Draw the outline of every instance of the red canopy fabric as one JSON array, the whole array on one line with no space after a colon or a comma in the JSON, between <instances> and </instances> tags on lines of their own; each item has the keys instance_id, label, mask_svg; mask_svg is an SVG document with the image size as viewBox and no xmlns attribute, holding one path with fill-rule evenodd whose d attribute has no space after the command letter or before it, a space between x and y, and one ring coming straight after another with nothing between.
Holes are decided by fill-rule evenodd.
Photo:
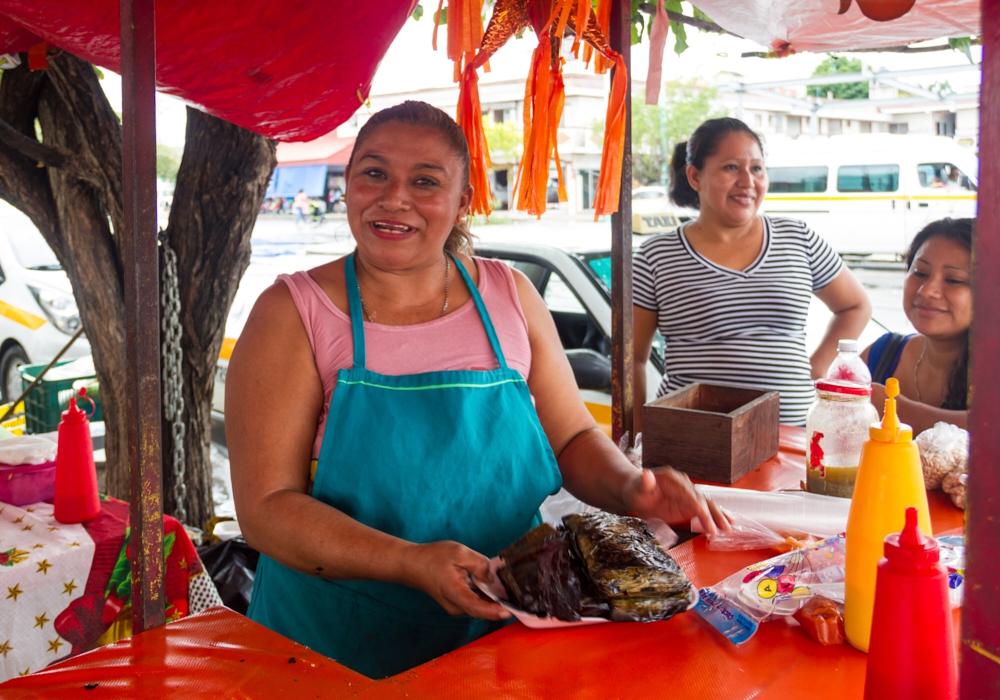
<instances>
[{"instance_id":1,"label":"red canopy fabric","mask_svg":"<svg viewBox=\"0 0 1000 700\"><path fill-rule=\"evenodd\" d=\"M307 141L328 133L349 118L367 98L372 79L383 56L410 13L417 0L298 0L294 4L267 0L169 0L156 3L157 86L160 91L180 97L214 115L274 139L289 141ZM0 0L0 54L21 51L42 40L98 65L120 71L119 0Z\"/></svg>"}]
</instances>

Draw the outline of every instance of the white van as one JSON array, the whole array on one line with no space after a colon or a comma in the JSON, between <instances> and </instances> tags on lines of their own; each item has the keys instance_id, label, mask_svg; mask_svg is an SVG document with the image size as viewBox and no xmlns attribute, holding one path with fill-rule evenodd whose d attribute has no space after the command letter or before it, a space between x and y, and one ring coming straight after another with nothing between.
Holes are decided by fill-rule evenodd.
<instances>
[{"instance_id":1,"label":"white van","mask_svg":"<svg viewBox=\"0 0 1000 700\"><path fill-rule=\"evenodd\" d=\"M25 364L48 362L63 348L80 326L81 322L69 280L52 251L30 219L4 201L0 201L0 394L3 402L12 401L20 395L22 386L19 367ZM86 338L81 336L63 356L66 360L89 355L91 350Z\"/></svg>"},{"instance_id":2,"label":"white van","mask_svg":"<svg viewBox=\"0 0 1000 700\"><path fill-rule=\"evenodd\" d=\"M768 140L766 161L770 184L762 211L769 214L804 220L841 254L856 255L888 254L902 257L914 235L929 222L946 217L972 217L976 215L978 181L978 157L948 137L884 134L856 134L830 137Z\"/></svg>"}]
</instances>

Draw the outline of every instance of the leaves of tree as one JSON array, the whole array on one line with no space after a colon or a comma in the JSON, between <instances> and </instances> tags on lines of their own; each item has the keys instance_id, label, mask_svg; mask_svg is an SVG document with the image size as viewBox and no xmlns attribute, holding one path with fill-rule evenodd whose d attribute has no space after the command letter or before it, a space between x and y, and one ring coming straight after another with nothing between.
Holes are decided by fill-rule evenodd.
<instances>
[{"instance_id":1,"label":"leaves of tree","mask_svg":"<svg viewBox=\"0 0 1000 700\"><path fill-rule=\"evenodd\" d=\"M827 85L816 85L807 87L807 94L818 97L825 97L828 93L837 99L867 99L869 95L869 86L868 81ZM847 73L856 73L862 71L863 65L860 59L841 56L831 54L819 64L813 72L813 76L822 76Z\"/></svg>"}]
</instances>

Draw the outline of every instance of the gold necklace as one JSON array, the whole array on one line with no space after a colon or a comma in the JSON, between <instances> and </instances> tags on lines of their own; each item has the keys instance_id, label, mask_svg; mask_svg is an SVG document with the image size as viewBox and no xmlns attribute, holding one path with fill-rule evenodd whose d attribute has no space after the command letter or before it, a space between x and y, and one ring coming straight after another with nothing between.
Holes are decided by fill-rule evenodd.
<instances>
[{"instance_id":1,"label":"gold necklace","mask_svg":"<svg viewBox=\"0 0 1000 700\"><path fill-rule=\"evenodd\" d=\"M442 317L446 314L449 304L450 274L450 256L446 253L445 258L446 265L445 272L445 294L444 303L440 315ZM363 311L369 323L374 323L375 314L370 312L362 296L360 288L360 284L358 284L358 291L359 297Z\"/></svg>"},{"instance_id":2,"label":"gold necklace","mask_svg":"<svg viewBox=\"0 0 1000 700\"><path fill-rule=\"evenodd\" d=\"M918 371L926 353L927 343L925 338L921 354L915 366L913 375L918 402L923 403L922 400L918 377Z\"/></svg>"}]
</instances>

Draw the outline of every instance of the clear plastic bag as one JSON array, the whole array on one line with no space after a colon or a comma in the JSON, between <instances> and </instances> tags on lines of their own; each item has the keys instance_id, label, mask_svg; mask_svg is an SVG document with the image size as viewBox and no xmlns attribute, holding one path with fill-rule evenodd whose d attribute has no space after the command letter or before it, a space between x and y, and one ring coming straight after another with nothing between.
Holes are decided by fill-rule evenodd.
<instances>
[{"instance_id":1,"label":"clear plastic bag","mask_svg":"<svg viewBox=\"0 0 1000 700\"><path fill-rule=\"evenodd\" d=\"M939 488L947 475L954 472L965 472L967 468L969 445L969 432L947 422L938 422L930 429L924 431L915 438L920 454L926 489L931 490Z\"/></svg>"},{"instance_id":2,"label":"clear plastic bag","mask_svg":"<svg viewBox=\"0 0 1000 700\"><path fill-rule=\"evenodd\" d=\"M57 450L56 433L45 434L16 436L0 441L0 464L13 465L35 465L53 461L56 459Z\"/></svg>"},{"instance_id":3,"label":"clear plastic bag","mask_svg":"<svg viewBox=\"0 0 1000 700\"><path fill-rule=\"evenodd\" d=\"M786 532L780 533L752 518L730 514L732 519L730 532L719 531L715 534L707 535L708 549L716 551L728 551L766 549L776 549L783 552L804 548L816 542L817 538L803 532L790 533Z\"/></svg>"},{"instance_id":4,"label":"clear plastic bag","mask_svg":"<svg viewBox=\"0 0 1000 700\"><path fill-rule=\"evenodd\" d=\"M844 571L846 538L837 536L821 540L807 547L779 555L745 568L711 587L699 590L700 600L694 610L734 644L741 644L752 637L761 623L795 614L807 601L818 595L842 603L844 599Z\"/></svg>"}]
</instances>

